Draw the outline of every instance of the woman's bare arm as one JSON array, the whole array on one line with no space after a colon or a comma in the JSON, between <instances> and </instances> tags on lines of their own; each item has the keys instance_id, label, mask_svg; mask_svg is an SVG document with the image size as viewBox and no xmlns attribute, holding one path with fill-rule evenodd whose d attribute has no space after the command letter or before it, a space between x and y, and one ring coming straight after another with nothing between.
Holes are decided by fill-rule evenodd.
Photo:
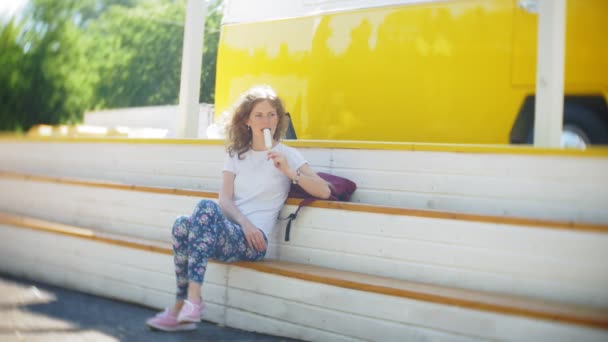
<instances>
[{"instance_id":1,"label":"woman's bare arm","mask_svg":"<svg viewBox=\"0 0 608 342\"><path fill-rule=\"evenodd\" d=\"M233 200L234 188L234 181L235 177L234 173L228 171L224 171L219 194L219 204L225 216L232 221L240 225L244 233L249 246L253 246L256 250L261 251L266 249L266 243L264 239L263 234L247 217L240 212Z\"/></svg>"},{"instance_id":2,"label":"woman's bare arm","mask_svg":"<svg viewBox=\"0 0 608 342\"><path fill-rule=\"evenodd\" d=\"M268 158L272 160L276 168L277 168L292 181L297 179L299 185L309 194L319 198L326 199L331 196L331 191L326 181L317 175L308 164L302 165L299 169L300 174L298 176L298 170L291 168L285 156L279 152L270 150L268 153Z\"/></svg>"},{"instance_id":3,"label":"woman's bare arm","mask_svg":"<svg viewBox=\"0 0 608 342\"><path fill-rule=\"evenodd\" d=\"M331 191L326 181L319 176L312 169L308 164L304 164L299 168L300 174L298 178L297 171L293 172L291 179L298 179L298 183L305 191L314 196L319 198L326 199L331 196Z\"/></svg>"}]
</instances>

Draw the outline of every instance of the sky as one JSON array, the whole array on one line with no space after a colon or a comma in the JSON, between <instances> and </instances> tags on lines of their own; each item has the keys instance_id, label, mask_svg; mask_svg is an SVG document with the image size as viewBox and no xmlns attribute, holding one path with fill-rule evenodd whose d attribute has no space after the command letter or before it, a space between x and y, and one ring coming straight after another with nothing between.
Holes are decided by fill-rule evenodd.
<instances>
[{"instance_id":1,"label":"sky","mask_svg":"<svg viewBox=\"0 0 608 342\"><path fill-rule=\"evenodd\" d=\"M23 8L27 2L27 0L0 0L0 17L5 17L5 18L9 17L13 15L17 12L23 9Z\"/></svg>"}]
</instances>

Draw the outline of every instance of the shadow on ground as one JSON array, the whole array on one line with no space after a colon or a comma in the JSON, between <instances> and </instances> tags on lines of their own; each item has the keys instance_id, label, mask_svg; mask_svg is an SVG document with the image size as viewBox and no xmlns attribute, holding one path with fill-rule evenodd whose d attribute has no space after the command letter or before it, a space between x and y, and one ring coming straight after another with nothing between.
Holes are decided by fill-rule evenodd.
<instances>
[{"instance_id":1,"label":"shadow on ground","mask_svg":"<svg viewBox=\"0 0 608 342\"><path fill-rule=\"evenodd\" d=\"M144 325L145 320L155 314L155 310L136 305L90 295L57 287L0 274L0 340L7 341L175 341L297 341L289 339L248 332L219 326L209 322L201 322L195 331L172 333L165 333L151 330Z\"/></svg>"}]
</instances>

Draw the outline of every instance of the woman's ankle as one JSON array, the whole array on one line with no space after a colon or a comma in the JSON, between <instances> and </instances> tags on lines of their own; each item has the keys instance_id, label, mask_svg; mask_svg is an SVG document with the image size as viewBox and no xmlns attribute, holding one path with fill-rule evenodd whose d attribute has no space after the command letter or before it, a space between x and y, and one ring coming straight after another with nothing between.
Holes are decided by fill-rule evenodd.
<instances>
[{"instance_id":1,"label":"woman's ankle","mask_svg":"<svg viewBox=\"0 0 608 342\"><path fill-rule=\"evenodd\" d=\"M171 310L171 314L175 316L177 316L181 310L184 304L184 302L185 301L181 300L176 301L176 302Z\"/></svg>"},{"instance_id":2,"label":"woman's ankle","mask_svg":"<svg viewBox=\"0 0 608 342\"><path fill-rule=\"evenodd\" d=\"M198 283L194 281L190 281L188 286L187 295L187 299L192 303L196 304L200 304L202 300L202 284Z\"/></svg>"},{"instance_id":3,"label":"woman's ankle","mask_svg":"<svg viewBox=\"0 0 608 342\"><path fill-rule=\"evenodd\" d=\"M188 301L194 304L198 305L202 303L202 298L198 297L188 297Z\"/></svg>"}]
</instances>

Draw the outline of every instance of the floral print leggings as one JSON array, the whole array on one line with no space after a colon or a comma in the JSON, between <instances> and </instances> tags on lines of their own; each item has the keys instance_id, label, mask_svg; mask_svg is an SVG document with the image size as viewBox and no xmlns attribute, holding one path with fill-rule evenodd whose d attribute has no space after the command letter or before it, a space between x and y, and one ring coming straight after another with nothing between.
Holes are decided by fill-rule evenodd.
<instances>
[{"instance_id":1,"label":"floral print leggings","mask_svg":"<svg viewBox=\"0 0 608 342\"><path fill-rule=\"evenodd\" d=\"M248 245L243 231L239 225L228 220L222 212L218 204L210 200L201 200L195 208L191 216L181 216L176 219L172 231L172 237L177 288L176 296L178 300L186 299L188 283L191 281L202 284L204 280L204 276L209 258L225 262L246 261L258 261L264 258L266 251L258 251ZM267 244L269 242L264 235Z\"/></svg>"}]
</instances>

